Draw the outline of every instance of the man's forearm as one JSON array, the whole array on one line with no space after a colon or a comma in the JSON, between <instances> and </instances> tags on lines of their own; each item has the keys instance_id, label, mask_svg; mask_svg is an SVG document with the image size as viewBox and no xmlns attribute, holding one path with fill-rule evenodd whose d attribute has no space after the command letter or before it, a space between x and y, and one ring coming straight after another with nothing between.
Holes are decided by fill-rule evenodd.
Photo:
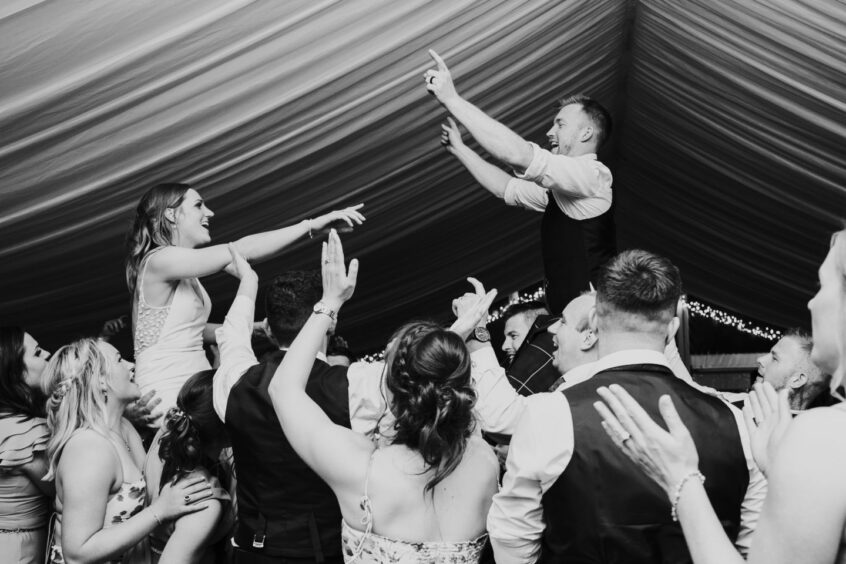
<instances>
[{"instance_id":1,"label":"man's forearm","mask_svg":"<svg viewBox=\"0 0 846 564\"><path fill-rule=\"evenodd\" d=\"M485 150L498 160L507 164L520 173L524 172L531 162L534 153L528 142L523 139L509 128L487 115L481 110L463 98L457 96L443 103L446 109L460 122Z\"/></svg>"},{"instance_id":2,"label":"man's forearm","mask_svg":"<svg viewBox=\"0 0 846 564\"><path fill-rule=\"evenodd\" d=\"M466 146L456 147L453 154L470 173L475 179L479 183L496 197L503 199L507 185L512 177L507 173L496 166L484 160L474 151Z\"/></svg>"}]
</instances>

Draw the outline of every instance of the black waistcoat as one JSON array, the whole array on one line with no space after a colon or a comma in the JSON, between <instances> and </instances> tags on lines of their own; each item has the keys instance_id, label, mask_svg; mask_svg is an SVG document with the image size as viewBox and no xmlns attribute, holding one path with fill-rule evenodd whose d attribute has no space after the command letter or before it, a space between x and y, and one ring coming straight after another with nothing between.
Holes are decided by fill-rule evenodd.
<instances>
[{"instance_id":1,"label":"black waistcoat","mask_svg":"<svg viewBox=\"0 0 846 564\"><path fill-rule=\"evenodd\" d=\"M341 551L340 530L342 516L335 495L326 483L296 454L283 433L268 394L268 386L285 353L280 350L264 363L251 367L231 390L227 403L225 423L232 442L236 466L238 523L234 539L242 549L274 556L305 557L321 561L323 556L339 555ZM305 391L327 414L334 423L350 428L348 385L345 367L333 367L318 359L314 363Z\"/></svg>"},{"instance_id":2,"label":"black waistcoat","mask_svg":"<svg viewBox=\"0 0 846 564\"><path fill-rule=\"evenodd\" d=\"M544 261L546 300L552 314L559 315L568 303L583 292L589 289L589 282L596 286L599 269L616 254L616 229L614 219L614 204L604 213L594 218L583 220L572 219L561 210L551 192L544 214L541 227L542 253Z\"/></svg>"},{"instance_id":3,"label":"black waistcoat","mask_svg":"<svg viewBox=\"0 0 846 564\"><path fill-rule=\"evenodd\" d=\"M564 392L571 409L574 428L574 454L566 469L542 498L546 525L540 562L580 564L591 563L661 564L692 563L680 526L671 520L671 506L666 493L619 450L600 426L601 418L591 404L599 399L595 389L615 383L624 387L660 425L665 426L657 408L660 395L669 394L694 440L700 457L699 468L706 477L705 487L709 498L729 537L736 540L740 525L740 508L748 485L749 477L736 420L728 406L719 399L706 395L673 376L669 369L655 365L633 365L606 370Z\"/></svg>"}]
</instances>

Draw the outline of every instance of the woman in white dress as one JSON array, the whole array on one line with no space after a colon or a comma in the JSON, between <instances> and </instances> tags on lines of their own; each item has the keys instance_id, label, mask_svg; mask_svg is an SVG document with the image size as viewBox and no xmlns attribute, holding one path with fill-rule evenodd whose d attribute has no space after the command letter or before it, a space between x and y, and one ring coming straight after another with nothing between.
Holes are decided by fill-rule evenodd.
<instances>
[{"instance_id":1,"label":"woman in white dress","mask_svg":"<svg viewBox=\"0 0 846 564\"><path fill-rule=\"evenodd\" d=\"M153 391L161 401L154 419L175 405L180 388L192 374L211 368L203 350L203 342L213 342L216 325L208 324L211 302L199 279L225 269L232 259L226 244L210 246L209 221L214 215L197 191L185 184L170 183L156 185L143 196L137 207L135 219L127 238L126 279L132 298L132 313L137 381L143 394ZM235 242L238 251L251 262L271 257L301 238L316 235L337 224L349 229L365 221L358 205L303 221L291 226L243 237Z\"/></svg>"}]
</instances>

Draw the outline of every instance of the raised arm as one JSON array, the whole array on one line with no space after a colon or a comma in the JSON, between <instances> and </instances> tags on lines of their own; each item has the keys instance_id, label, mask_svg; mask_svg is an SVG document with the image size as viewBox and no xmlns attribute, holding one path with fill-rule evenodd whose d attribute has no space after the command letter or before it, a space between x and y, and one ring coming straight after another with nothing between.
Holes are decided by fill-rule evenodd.
<instances>
[{"instance_id":1,"label":"raised arm","mask_svg":"<svg viewBox=\"0 0 846 564\"><path fill-rule=\"evenodd\" d=\"M487 115L481 110L457 94L450 72L442 58L432 50L428 52L437 64L437 70L428 70L425 75L427 90L434 95L443 106L461 123L465 126L478 143L496 159L509 165L519 173L523 173L532 161L533 149L529 143L509 128Z\"/></svg>"},{"instance_id":2,"label":"raised arm","mask_svg":"<svg viewBox=\"0 0 846 564\"><path fill-rule=\"evenodd\" d=\"M61 456L58 471L62 495L62 549L67 562L101 562L114 559L141 541L161 522L204 509L204 504L195 502L204 500L211 496L211 488L204 479L186 480L164 487L160 496L153 504L122 523L107 528L103 527L107 502L111 490L117 479L116 465L119 464L113 448L108 440L92 431L86 431L71 438L65 446Z\"/></svg>"},{"instance_id":3,"label":"raised arm","mask_svg":"<svg viewBox=\"0 0 846 564\"><path fill-rule=\"evenodd\" d=\"M365 218L359 211L363 204L359 204L342 210L337 210L313 219L304 220L292 226L246 236L234 242L238 252L251 262L260 261L275 255L304 236L316 236L335 226L348 230L362 223ZM150 282L168 281L207 276L221 271L229 265L231 259L227 245L220 244L201 248L190 248L171 246L163 248L148 259L147 274Z\"/></svg>"},{"instance_id":4,"label":"raised arm","mask_svg":"<svg viewBox=\"0 0 846 564\"><path fill-rule=\"evenodd\" d=\"M486 161L463 142L459 128L454 119L450 117L447 124L442 124L442 133L441 142L445 149L459 161L484 188L500 199L504 198L506 188L512 176L494 165Z\"/></svg>"},{"instance_id":5,"label":"raised arm","mask_svg":"<svg viewBox=\"0 0 846 564\"><path fill-rule=\"evenodd\" d=\"M289 348L269 384L268 392L283 431L291 445L300 457L337 492L338 488L360 488L360 477L350 468L360 468L363 474L373 445L366 437L333 423L318 405L307 395L305 388L319 349L327 332L341 307L354 293L359 262L355 258L350 262L349 271L345 268L343 250L337 233L332 229L328 242L323 244L322 258L323 295L319 310L311 315Z\"/></svg>"}]
</instances>

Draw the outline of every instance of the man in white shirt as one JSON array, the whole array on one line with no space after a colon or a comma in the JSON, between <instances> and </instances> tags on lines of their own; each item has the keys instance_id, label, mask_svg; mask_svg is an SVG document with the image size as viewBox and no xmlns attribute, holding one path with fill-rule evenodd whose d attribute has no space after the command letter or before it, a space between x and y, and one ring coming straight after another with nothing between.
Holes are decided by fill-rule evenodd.
<instances>
[{"instance_id":1,"label":"man in white shirt","mask_svg":"<svg viewBox=\"0 0 846 564\"><path fill-rule=\"evenodd\" d=\"M561 100L559 110L547 135L550 151L523 139L509 128L489 116L456 93L450 72L441 58L431 50L438 67L425 73L427 88L493 158L511 168L516 177L486 161L463 143L456 123L450 118L443 128L442 142L449 153L456 157L483 187L510 205L544 213L541 230L547 301L550 311L557 312L594 282L601 266L615 254L616 238L612 205L612 174L597 158L597 151L611 134L611 116L601 104L587 96L574 96Z\"/></svg>"},{"instance_id":2,"label":"man in white shirt","mask_svg":"<svg viewBox=\"0 0 846 564\"><path fill-rule=\"evenodd\" d=\"M813 347L813 338L808 332L800 329L791 329L768 352L757 359L758 371L758 380L770 383L777 391L785 388L789 389L788 399L792 410L797 413L809 408L816 399L828 389L831 376L824 374L811 360L811 351Z\"/></svg>"},{"instance_id":3,"label":"man in white shirt","mask_svg":"<svg viewBox=\"0 0 846 564\"><path fill-rule=\"evenodd\" d=\"M488 518L488 527L497 562L622 561L633 563L688 561L687 550L681 531L670 515L670 504L662 490L650 482L608 439L593 408L597 387L613 382L622 383L639 396L641 405L656 406L659 395L668 394L688 411L681 416L690 427L701 454L701 465L709 467L709 495L728 532L742 552L747 548L765 492L765 482L751 457L745 426L738 411L720 399L704 393L673 375L663 352L676 326L675 310L682 284L676 268L667 260L643 251L626 251L606 265L600 278L591 328L599 331L597 362L590 365L589 378L563 392L530 396L514 433L501 491L495 496Z\"/></svg>"}]
</instances>

